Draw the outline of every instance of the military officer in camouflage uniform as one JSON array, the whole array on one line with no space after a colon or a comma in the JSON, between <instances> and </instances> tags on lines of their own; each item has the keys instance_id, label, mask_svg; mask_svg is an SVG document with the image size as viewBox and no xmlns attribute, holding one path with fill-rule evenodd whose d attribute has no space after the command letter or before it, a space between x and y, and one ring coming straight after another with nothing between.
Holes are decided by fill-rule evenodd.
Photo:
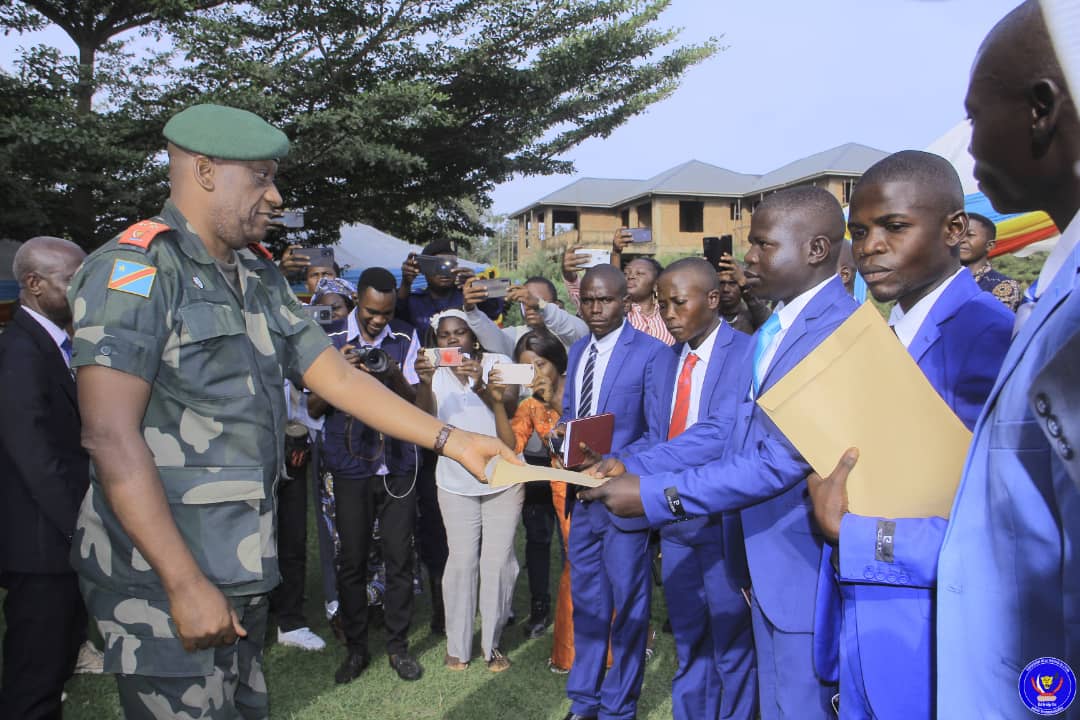
<instances>
[{"instance_id":1,"label":"military officer in camouflage uniform","mask_svg":"<svg viewBox=\"0 0 1080 720\"><path fill-rule=\"evenodd\" d=\"M170 197L159 217L138 223L93 253L73 280L69 293L75 324L73 367L77 367L84 444L91 456L91 487L83 503L73 543L73 558L88 606L106 641L105 670L117 674L121 703L127 718L267 718L268 695L261 663L269 592L279 580L275 546L275 491L283 468L284 379L303 384L349 414L382 431L458 459L479 477L491 456L513 457L500 442L445 426L394 395L371 376L353 369L306 314L260 245L272 214L283 204L274 182L278 159L288 152L287 136L250 112L203 104L176 114L165 127L170 163Z\"/></svg>"}]
</instances>

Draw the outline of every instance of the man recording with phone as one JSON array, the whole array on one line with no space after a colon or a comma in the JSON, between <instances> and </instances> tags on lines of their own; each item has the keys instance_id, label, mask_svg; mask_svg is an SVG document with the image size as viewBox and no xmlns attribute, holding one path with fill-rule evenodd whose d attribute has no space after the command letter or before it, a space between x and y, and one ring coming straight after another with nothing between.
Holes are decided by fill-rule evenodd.
<instances>
[{"instance_id":1,"label":"man recording with phone","mask_svg":"<svg viewBox=\"0 0 1080 720\"><path fill-rule=\"evenodd\" d=\"M733 242L731 234L718 237L707 237L702 240L705 259L715 268L718 276L720 295L719 311L723 320L735 329L748 334L753 334L769 317L771 310L767 304L750 293L746 283L746 278L739 263L733 256Z\"/></svg>"},{"instance_id":2,"label":"man recording with phone","mask_svg":"<svg viewBox=\"0 0 1080 720\"><path fill-rule=\"evenodd\" d=\"M471 269L458 266L455 252L450 240L440 239L426 245L419 257L411 253L402 266L402 283L398 290L397 316L415 327L426 328L431 316L447 309L461 308L464 302L462 288L474 274ZM478 307L492 320L502 314L503 304L499 298L484 300ZM428 287L420 293L412 293L412 284L421 273L425 278ZM445 259L443 263L423 261L436 257Z\"/></svg>"},{"instance_id":3,"label":"man recording with phone","mask_svg":"<svg viewBox=\"0 0 1080 720\"><path fill-rule=\"evenodd\" d=\"M348 683L360 675L370 662L368 647L368 560L374 520L379 519L387 583L383 602L389 662L402 680L417 680L423 669L408 650L407 639L413 607L413 558L412 541L416 509L417 450L414 445L390 438L341 411L329 408L326 417L321 456L324 468L333 475L336 507L336 523L340 544L337 579L340 608L348 655L334 675L338 684ZM414 402L418 380L414 368L419 342L413 327L395 318L396 284L393 275L383 267L365 269L358 280L356 309L347 316L345 332L330 337L351 365L374 376L405 401Z\"/></svg>"}]
</instances>

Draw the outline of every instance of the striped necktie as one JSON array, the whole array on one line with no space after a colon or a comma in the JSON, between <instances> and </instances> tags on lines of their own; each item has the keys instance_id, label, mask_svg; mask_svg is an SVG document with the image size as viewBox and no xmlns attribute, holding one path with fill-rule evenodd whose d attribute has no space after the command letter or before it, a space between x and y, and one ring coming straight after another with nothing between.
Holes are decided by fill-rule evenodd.
<instances>
[{"instance_id":1,"label":"striped necktie","mask_svg":"<svg viewBox=\"0 0 1080 720\"><path fill-rule=\"evenodd\" d=\"M590 345L589 355L584 369L578 409L578 417L585 417L593 414L593 389L595 365L598 351L595 343Z\"/></svg>"}]
</instances>

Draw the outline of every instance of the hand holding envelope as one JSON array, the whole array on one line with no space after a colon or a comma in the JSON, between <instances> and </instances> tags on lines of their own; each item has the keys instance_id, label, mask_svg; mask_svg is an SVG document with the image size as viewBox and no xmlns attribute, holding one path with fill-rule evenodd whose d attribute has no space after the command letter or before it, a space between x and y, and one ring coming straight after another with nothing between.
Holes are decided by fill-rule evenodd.
<instances>
[{"instance_id":1,"label":"hand holding envelope","mask_svg":"<svg viewBox=\"0 0 1080 720\"><path fill-rule=\"evenodd\" d=\"M756 401L820 476L827 476L848 448L857 447L860 455L847 480L849 510L860 515L888 517L948 517L972 435L940 397L872 304L864 304L822 343Z\"/></svg>"}]
</instances>

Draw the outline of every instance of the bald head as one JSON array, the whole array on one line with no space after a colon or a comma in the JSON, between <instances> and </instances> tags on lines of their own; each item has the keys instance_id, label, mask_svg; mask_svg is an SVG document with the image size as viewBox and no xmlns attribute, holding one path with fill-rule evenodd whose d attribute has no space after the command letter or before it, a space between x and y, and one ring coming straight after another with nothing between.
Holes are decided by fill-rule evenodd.
<instances>
[{"instance_id":1,"label":"bald head","mask_svg":"<svg viewBox=\"0 0 1080 720\"><path fill-rule=\"evenodd\" d=\"M1080 159L1080 123L1038 3L1030 0L1013 10L991 30L976 56L965 104L972 126L971 153L975 160L974 174L980 187L998 212L1006 213L1046 210L1060 229L1065 227L1080 208L1080 184L1074 167Z\"/></svg>"},{"instance_id":2,"label":"bald head","mask_svg":"<svg viewBox=\"0 0 1080 720\"><path fill-rule=\"evenodd\" d=\"M873 186L897 182L907 182L918 186L920 199L928 206L945 213L955 212L964 208L964 195L960 179L954 167L945 159L935 154L916 150L905 150L890 155L873 165L863 174L855 188L851 204L857 204L861 189L864 193Z\"/></svg>"},{"instance_id":3,"label":"bald head","mask_svg":"<svg viewBox=\"0 0 1080 720\"><path fill-rule=\"evenodd\" d=\"M660 274L660 279L669 278L676 276L691 279L695 287L705 293L719 290L719 278L715 268L707 261L699 257L686 257L672 263Z\"/></svg>"},{"instance_id":4,"label":"bald head","mask_svg":"<svg viewBox=\"0 0 1080 720\"><path fill-rule=\"evenodd\" d=\"M72 277L85 258L85 252L75 243L55 237L39 236L26 241L17 250L13 264L13 272L19 284L20 290L19 299L21 304L45 316L62 328L66 328L71 322L71 313L65 296Z\"/></svg>"},{"instance_id":5,"label":"bald head","mask_svg":"<svg viewBox=\"0 0 1080 720\"><path fill-rule=\"evenodd\" d=\"M620 296L627 294L627 285L624 273L614 266L610 264L601 264L588 269L582 279L581 288L583 292L586 285L591 285L601 278L607 283L611 283L610 288Z\"/></svg>"}]
</instances>

